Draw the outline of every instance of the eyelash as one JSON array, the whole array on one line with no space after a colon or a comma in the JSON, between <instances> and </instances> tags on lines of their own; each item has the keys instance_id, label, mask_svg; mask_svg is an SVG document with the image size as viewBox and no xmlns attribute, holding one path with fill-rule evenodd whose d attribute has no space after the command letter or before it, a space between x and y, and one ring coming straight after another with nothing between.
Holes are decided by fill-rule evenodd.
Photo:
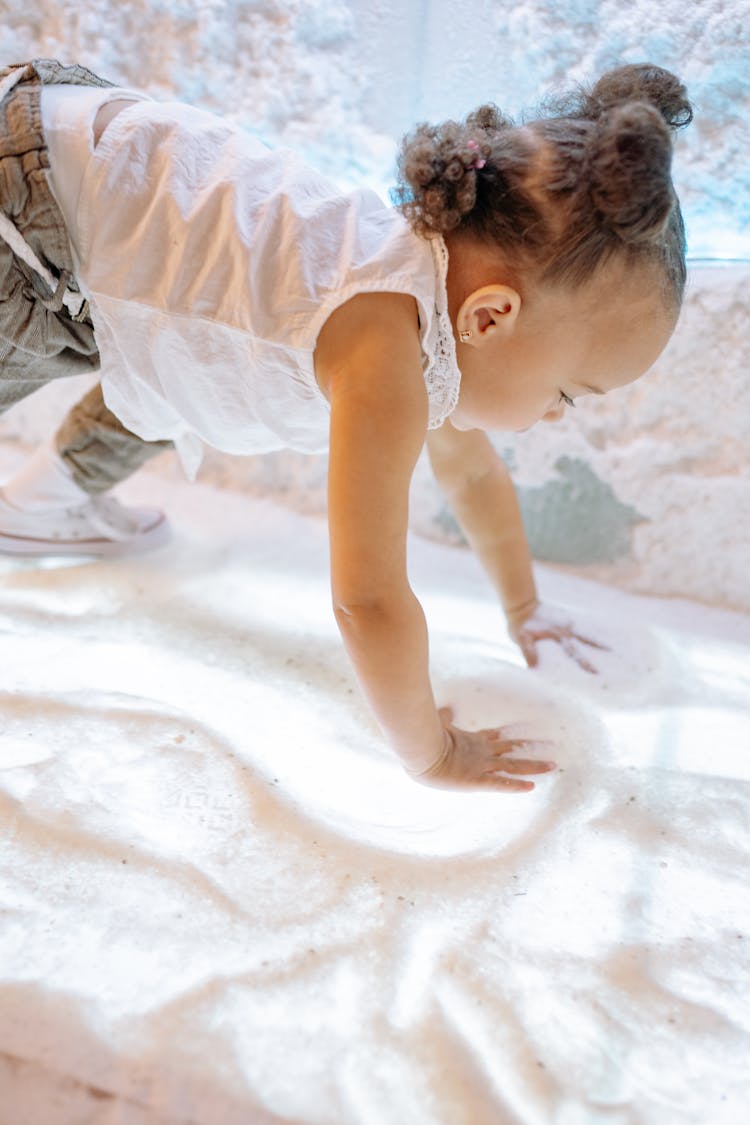
<instances>
[{"instance_id":1,"label":"eyelash","mask_svg":"<svg viewBox=\"0 0 750 1125\"><path fill-rule=\"evenodd\" d=\"M575 407L575 401L563 391L560 389L560 400L570 407Z\"/></svg>"}]
</instances>

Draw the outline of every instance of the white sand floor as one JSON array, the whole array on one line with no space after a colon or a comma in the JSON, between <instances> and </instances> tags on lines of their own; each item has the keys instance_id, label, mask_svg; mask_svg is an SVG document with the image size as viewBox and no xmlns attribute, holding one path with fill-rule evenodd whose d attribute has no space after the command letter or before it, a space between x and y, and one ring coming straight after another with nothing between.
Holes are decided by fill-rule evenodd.
<instances>
[{"instance_id":1,"label":"white sand floor","mask_svg":"<svg viewBox=\"0 0 750 1125\"><path fill-rule=\"evenodd\" d=\"M594 678L545 648L541 669L529 673L508 638L491 591L469 553L412 540L411 578L430 620L435 689L466 726L513 722L556 742L560 772L540 779L534 794L458 794L411 783L387 749L361 699L330 613L325 524L245 496L166 481L146 471L123 490L126 497L165 503L176 529L172 545L144 559L47 563L0 561L0 1125L594 1125L739 1125L750 1113L750 867L750 622L745 617L686 603L641 599L542 569L541 590L612 646Z\"/></svg>"}]
</instances>

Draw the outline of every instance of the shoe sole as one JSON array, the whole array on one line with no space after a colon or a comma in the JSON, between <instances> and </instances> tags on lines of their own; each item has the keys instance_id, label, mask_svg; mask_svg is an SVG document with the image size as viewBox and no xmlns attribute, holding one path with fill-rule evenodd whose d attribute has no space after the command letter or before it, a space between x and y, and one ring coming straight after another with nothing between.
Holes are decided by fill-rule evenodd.
<instances>
[{"instance_id":1,"label":"shoe sole","mask_svg":"<svg viewBox=\"0 0 750 1125\"><path fill-rule=\"evenodd\" d=\"M0 554L31 557L48 557L73 555L103 557L122 557L141 554L158 548L168 542L171 537L170 525L163 515L156 523L133 538L121 541L105 538L107 537L74 540L58 539L38 539L0 533Z\"/></svg>"}]
</instances>

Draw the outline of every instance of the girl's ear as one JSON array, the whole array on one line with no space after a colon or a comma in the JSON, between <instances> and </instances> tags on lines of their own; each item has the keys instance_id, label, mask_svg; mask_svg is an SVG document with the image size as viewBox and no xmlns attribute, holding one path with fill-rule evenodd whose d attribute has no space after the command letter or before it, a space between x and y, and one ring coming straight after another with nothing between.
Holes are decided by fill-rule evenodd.
<instances>
[{"instance_id":1,"label":"girl's ear","mask_svg":"<svg viewBox=\"0 0 750 1125\"><path fill-rule=\"evenodd\" d=\"M456 318L456 328L460 342L470 346L479 347L484 343L510 331L514 325L521 307L521 297L514 288L498 283L480 288L471 293L462 304Z\"/></svg>"}]
</instances>

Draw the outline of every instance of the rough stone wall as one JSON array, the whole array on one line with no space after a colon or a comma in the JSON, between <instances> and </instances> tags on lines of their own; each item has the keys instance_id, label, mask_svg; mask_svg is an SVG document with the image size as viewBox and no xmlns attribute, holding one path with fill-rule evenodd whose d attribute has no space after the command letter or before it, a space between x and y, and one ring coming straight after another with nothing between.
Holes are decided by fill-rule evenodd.
<instances>
[{"instance_id":1,"label":"rough stone wall","mask_svg":"<svg viewBox=\"0 0 750 1125\"><path fill-rule=\"evenodd\" d=\"M211 0L189 5L177 0L82 0L67 6L47 0L0 0L0 58L11 61L42 55L82 61L107 77L146 88L158 97L176 96L228 114L272 141L292 144L341 182L366 182L385 192L391 180L396 138L418 120L460 115L487 99L518 115L546 92L563 89L619 62L650 58L683 76L696 103L697 120L678 145L675 168L694 258L750 258L750 0L651 1L591 0L528 0L511 6L476 0L459 5L445 0ZM604 400L586 400L566 422L516 437L497 435L497 445L514 467L535 555L641 591L683 595L750 609L748 443L750 427L748 266L701 268L694 263L686 308L670 347L647 379ZM325 507L325 459L285 454L239 462L211 455L205 474L229 487L273 489L301 508ZM51 389L14 409L0 427L0 435L26 443L42 437L79 387ZM456 535L424 465L414 479L413 526L431 535ZM163 472L177 471L168 457Z\"/></svg>"}]
</instances>

